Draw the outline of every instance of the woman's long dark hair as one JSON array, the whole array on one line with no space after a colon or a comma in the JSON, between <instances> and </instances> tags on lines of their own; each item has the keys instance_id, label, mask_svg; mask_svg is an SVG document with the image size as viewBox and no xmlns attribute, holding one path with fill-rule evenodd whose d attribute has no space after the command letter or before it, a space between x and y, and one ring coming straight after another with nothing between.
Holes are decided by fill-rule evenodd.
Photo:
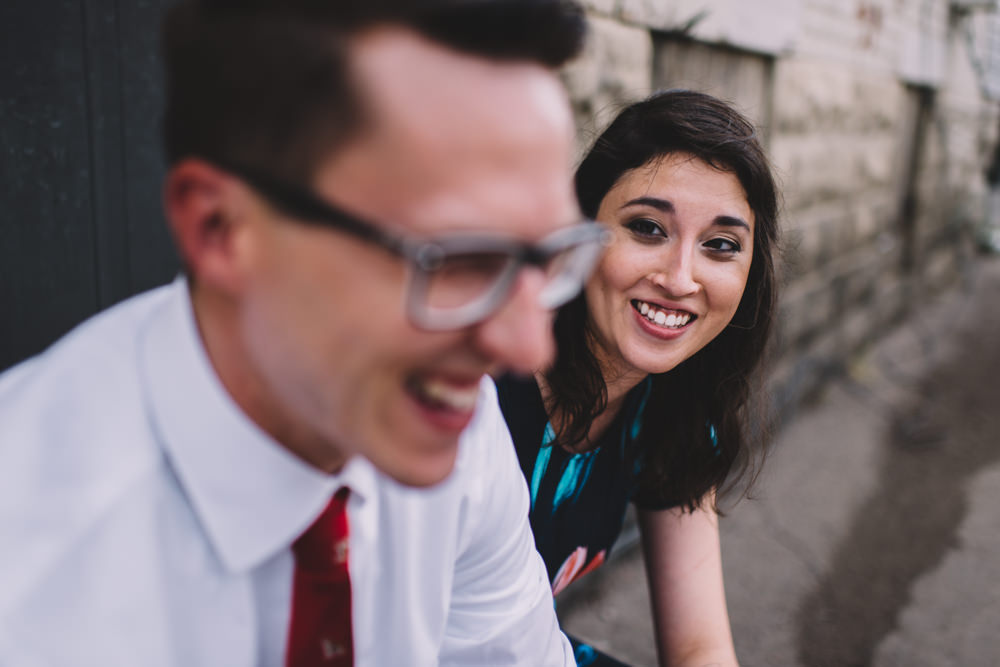
<instances>
[{"instance_id":1,"label":"woman's long dark hair","mask_svg":"<svg viewBox=\"0 0 1000 667\"><path fill-rule=\"evenodd\" d=\"M772 173L753 125L728 104L707 94L671 89L626 107L599 137L575 173L576 192L583 214L594 218L605 195L629 171L674 153L687 153L720 170L734 174L743 187L755 218L753 255L746 287L732 322L704 348L668 372L653 375L639 440L642 464L636 501L651 506L679 505L693 511L712 489L725 491L755 471L753 452L759 452L766 424L757 414L751 415L750 400L776 311L776 281L774 263L778 237L778 193ZM591 423L607 406L606 385L592 350L593 334L583 293L560 310L555 323L558 357L545 377L551 391L547 410L561 416L560 442L571 444L585 441Z\"/></svg>"}]
</instances>

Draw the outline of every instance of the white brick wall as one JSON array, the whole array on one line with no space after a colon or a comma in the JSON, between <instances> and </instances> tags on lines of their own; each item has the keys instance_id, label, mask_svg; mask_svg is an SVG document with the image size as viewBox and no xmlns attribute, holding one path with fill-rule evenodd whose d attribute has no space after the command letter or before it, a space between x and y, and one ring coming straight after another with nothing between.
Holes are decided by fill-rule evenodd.
<instances>
[{"instance_id":1,"label":"white brick wall","mask_svg":"<svg viewBox=\"0 0 1000 667\"><path fill-rule=\"evenodd\" d=\"M782 302L780 377L790 378L796 392L809 390L805 369L845 360L856 348L895 319L907 293L919 293L920 285L947 286L954 277L961 249L963 220L984 216L987 186L983 174L992 157L1000 118L1000 16L982 14L950 15L946 0L586 0L594 25L586 54L565 72L581 123L581 145L586 145L622 103L639 98L655 86L692 86L737 102L760 124L785 195L784 222L791 261L781 269L790 282ZM922 140L921 159L914 176L917 206L912 222L901 220L902 203L914 149L916 111L922 95L933 100ZM908 222L917 266L911 274L901 269ZM669 36L689 23L688 42Z\"/></svg>"},{"instance_id":2,"label":"white brick wall","mask_svg":"<svg viewBox=\"0 0 1000 667\"><path fill-rule=\"evenodd\" d=\"M584 149L618 112L623 105L647 96L651 92L652 70L652 37L647 29L627 25L615 20L591 14L589 35L582 56L565 68L563 75L576 110L580 151Z\"/></svg>"}]
</instances>

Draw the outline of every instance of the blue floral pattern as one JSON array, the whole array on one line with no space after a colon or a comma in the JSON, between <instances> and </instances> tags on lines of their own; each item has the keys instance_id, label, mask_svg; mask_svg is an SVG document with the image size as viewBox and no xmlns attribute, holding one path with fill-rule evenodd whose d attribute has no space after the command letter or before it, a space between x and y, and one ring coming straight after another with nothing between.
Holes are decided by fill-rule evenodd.
<instances>
[{"instance_id":1,"label":"blue floral pattern","mask_svg":"<svg viewBox=\"0 0 1000 667\"><path fill-rule=\"evenodd\" d=\"M547 418L537 386L532 379L504 378L497 383L501 406L513 437L522 471L528 483L531 497L530 520L538 549L545 561L550 579L556 592L603 563L621 531L625 511L637 488L638 456L635 441L641 431L641 418L650 389L650 381L643 382L629 393L623 409L593 450L581 453L571 453L555 444L555 433Z\"/></svg>"}]
</instances>

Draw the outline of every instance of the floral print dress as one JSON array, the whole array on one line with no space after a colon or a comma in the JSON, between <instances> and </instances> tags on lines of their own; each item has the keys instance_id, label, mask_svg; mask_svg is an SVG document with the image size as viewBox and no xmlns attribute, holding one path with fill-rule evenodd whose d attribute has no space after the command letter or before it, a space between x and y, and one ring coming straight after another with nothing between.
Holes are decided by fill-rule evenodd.
<instances>
[{"instance_id":1,"label":"floral print dress","mask_svg":"<svg viewBox=\"0 0 1000 667\"><path fill-rule=\"evenodd\" d=\"M563 590L568 584L599 567L607 558L622 529L625 512L636 491L639 462L636 439L641 429L642 416L650 388L649 380L641 383L628 394L622 409L603 435L595 449L582 453L572 453L554 444L555 435L546 415L539 390L534 380L507 376L497 382L501 407L513 439L522 471L528 483L531 499L530 521L537 548L545 561L554 595Z\"/></svg>"}]
</instances>

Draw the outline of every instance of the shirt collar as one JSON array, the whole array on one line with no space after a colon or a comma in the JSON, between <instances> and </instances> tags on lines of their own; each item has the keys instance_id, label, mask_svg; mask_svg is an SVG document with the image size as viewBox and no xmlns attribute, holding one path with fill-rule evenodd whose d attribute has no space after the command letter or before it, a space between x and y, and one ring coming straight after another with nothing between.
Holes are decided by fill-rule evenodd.
<instances>
[{"instance_id":1,"label":"shirt collar","mask_svg":"<svg viewBox=\"0 0 1000 667\"><path fill-rule=\"evenodd\" d=\"M375 472L370 463L359 457L352 458L338 475L328 475L302 461L262 430L241 411L217 378L199 336L186 280L180 276L170 288L172 292L165 308L156 315L142 334L140 363L154 428L195 512L225 566L232 571L248 571L285 548L312 523L338 488L345 485L352 489L351 505L362 503L374 492Z\"/></svg>"}]
</instances>

